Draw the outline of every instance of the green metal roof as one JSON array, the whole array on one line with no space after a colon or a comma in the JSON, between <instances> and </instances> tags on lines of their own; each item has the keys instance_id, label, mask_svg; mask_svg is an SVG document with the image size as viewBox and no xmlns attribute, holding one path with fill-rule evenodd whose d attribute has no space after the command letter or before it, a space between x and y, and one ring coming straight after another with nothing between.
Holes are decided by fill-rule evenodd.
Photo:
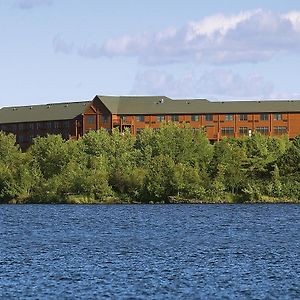
<instances>
[{"instance_id":1,"label":"green metal roof","mask_svg":"<svg viewBox=\"0 0 300 300\"><path fill-rule=\"evenodd\" d=\"M267 112L271 113L282 112L300 112L300 100L246 101L234 101L214 102L203 99L187 99L173 100L165 96L96 96L107 108L112 114L129 115L142 114L146 115L155 114L188 114L223 113L254 113ZM40 105L13 107L5 107L0 110L0 124L10 123L44 121L65 120L72 119L84 113L87 108L91 105L92 101L82 101L80 102L55 103Z\"/></svg>"},{"instance_id":2,"label":"green metal roof","mask_svg":"<svg viewBox=\"0 0 300 300\"><path fill-rule=\"evenodd\" d=\"M9 123L28 122L43 121L66 120L75 118L79 115L84 113L87 108L91 103L91 101L80 101L82 102L59 103L55 103L40 105L25 106L7 107L0 109L0 124Z\"/></svg>"},{"instance_id":3,"label":"green metal roof","mask_svg":"<svg viewBox=\"0 0 300 300\"><path fill-rule=\"evenodd\" d=\"M189 99L173 100L164 96L125 96L127 97L122 96L118 97L114 96L102 96L97 96L112 114L190 114L213 113L254 113L267 112L271 113L280 112L300 112L300 100L277 100L269 101L271 100L257 101L227 101L221 102L217 101L213 102L205 99Z\"/></svg>"}]
</instances>

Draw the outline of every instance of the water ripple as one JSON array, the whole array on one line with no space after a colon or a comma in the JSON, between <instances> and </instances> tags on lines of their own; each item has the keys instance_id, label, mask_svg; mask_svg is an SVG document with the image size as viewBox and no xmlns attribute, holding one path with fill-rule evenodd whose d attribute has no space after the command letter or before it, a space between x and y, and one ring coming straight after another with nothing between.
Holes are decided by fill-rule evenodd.
<instances>
[{"instance_id":1,"label":"water ripple","mask_svg":"<svg viewBox=\"0 0 300 300\"><path fill-rule=\"evenodd\" d=\"M82 206L69 205L1 205L0 210L0 295L1 299L161 299L300 299L300 205L126 205L107 206L103 205Z\"/></svg>"}]
</instances>

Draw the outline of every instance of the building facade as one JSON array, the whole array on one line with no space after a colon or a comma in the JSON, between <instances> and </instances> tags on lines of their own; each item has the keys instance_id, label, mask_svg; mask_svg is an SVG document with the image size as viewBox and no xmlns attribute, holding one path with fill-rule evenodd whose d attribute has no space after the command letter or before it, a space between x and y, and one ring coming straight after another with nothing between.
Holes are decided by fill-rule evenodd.
<instances>
[{"instance_id":1,"label":"building facade","mask_svg":"<svg viewBox=\"0 0 300 300\"><path fill-rule=\"evenodd\" d=\"M40 105L13 107L5 107L0 110L0 130L7 133L12 133L16 135L17 142L24 150L30 145L34 137L50 134L61 134L64 139L78 139L88 131L104 128L109 131L117 127L121 131L129 129L134 136L147 127L159 129L162 123L169 121L188 124L195 129L205 128L209 141L218 141L225 137L238 137L258 132L264 135L273 136L286 135L291 139L300 134L300 101L246 101L214 102L203 99L194 99L174 100L164 96L130 97L97 96L91 101L87 101L64 103L55 103Z\"/></svg>"}]
</instances>

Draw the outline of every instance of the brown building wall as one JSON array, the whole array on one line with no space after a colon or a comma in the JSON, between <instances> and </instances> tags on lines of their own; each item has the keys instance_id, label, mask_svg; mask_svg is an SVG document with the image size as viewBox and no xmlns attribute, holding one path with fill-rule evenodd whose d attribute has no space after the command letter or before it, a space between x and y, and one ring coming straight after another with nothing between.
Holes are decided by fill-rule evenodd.
<instances>
[{"instance_id":1,"label":"brown building wall","mask_svg":"<svg viewBox=\"0 0 300 300\"><path fill-rule=\"evenodd\" d=\"M33 138L37 136L45 136L48 134L61 134L64 139L77 139L90 130L97 130L101 128L106 128L109 132L113 128L119 128L121 132L128 128L134 136L147 127L158 129L165 121L174 121L180 124L187 123L193 128L199 128L204 127L206 131L208 139L212 141L220 140L226 136L233 137L238 137L256 132L260 132L265 135L278 136L286 133L290 139L300 135L300 113L265 113L264 120L260 113L230 114L196 114L192 115L188 114L169 115L111 115L110 113L100 101L95 101L92 106L87 108L85 112L74 119L37 122L18 123L8 124L0 124L0 130L9 133L14 133L17 137L17 141L24 150L31 144Z\"/></svg>"},{"instance_id":2,"label":"brown building wall","mask_svg":"<svg viewBox=\"0 0 300 300\"><path fill-rule=\"evenodd\" d=\"M32 142L33 138L40 136L45 136L48 134L61 134L64 139L76 138L76 130L75 126L76 122L75 120L56 120L54 121L25 122L4 124L0 124L0 130L1 130L7 133L11 133L16 135L16 142L20 145L22 149L26 149Z\"/></svg>"},{"instance_id":3,"label":"brown building wall","mask_svg":"<svg viewBox=\"0 0 300 300\"><path fill-rule=\"evenodd\" d=\"M219 140L225 137L239 137L251 134L255 132L259 132L264 135L277 136L287 134L291 139L300 134L300 114L280 113L276 114L272 113L247 113L243 114L225 114L195 115L194 120L192 120L192 115L178 115L177 122L180 123L188 123L191 127L196 128L204 127L208 138L213 141L215 140ZM141 130L147 127L155 128L159 128L163 122L172 121L172 115L129 115L123 116L113 115L114 127L119 127L121 131L128 127L131 130L132 134L136 134ZM143 116L144 121L139 121L140 117L138 116ZM162 121L158 120L158 116L161 116Z\"/></svg>"}]
</instances>

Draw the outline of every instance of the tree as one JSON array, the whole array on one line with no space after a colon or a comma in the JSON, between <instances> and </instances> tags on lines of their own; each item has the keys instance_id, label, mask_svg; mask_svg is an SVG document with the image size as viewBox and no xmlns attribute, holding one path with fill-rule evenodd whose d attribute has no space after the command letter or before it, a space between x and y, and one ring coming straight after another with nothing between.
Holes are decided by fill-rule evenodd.
<instances>
[{"instance_id":1,"label":"tree","mask_svg":"<svg viewBox=\"0 0 300 300\"><path fill-rule=\"evenodd\" d=\"M21 152L20 148L16 144L15 136L11 134L5 134L2 132L0 132L0 201L6 201L10 200L14 198L26 197L30 191L31 184L30 173L28 169L28 162L25 154Z\"/></svg>"}]
</instances>

